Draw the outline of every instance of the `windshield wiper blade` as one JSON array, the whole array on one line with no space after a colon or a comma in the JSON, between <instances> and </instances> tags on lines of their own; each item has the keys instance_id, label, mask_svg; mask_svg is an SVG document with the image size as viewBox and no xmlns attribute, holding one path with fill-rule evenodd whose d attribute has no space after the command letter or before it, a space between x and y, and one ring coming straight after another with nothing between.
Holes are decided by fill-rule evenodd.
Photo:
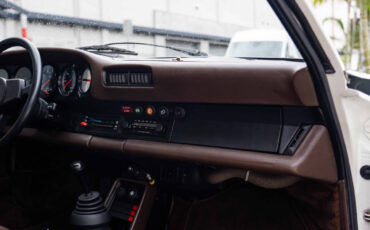
<instances>
[{"instance_id":1,"label":"windshield wiper blade","mask_svg":"<svg viewBox=\"0 0 370 230\"><path fill-rule=\"evenodd\" d=\"M208 54L197 49L191 49L179 48L171 46L166 46L153 44L149 43L133 42L114 42L116 43L111 43L105 44L106 46L121 45L143 45L147 46L158 47L172 50L187 54L191 56L208 56Z\"/></svg>"},{"instance_id":2,"label":"windshield wiper blade","mask_svg":"<svg viewBox=\"0 0 370 230\"><path fill-rule=\"evenodd\" d=\"M78 49L100 54L114 54L131 55L138 55L138 53L133 51L121 48L114 47L107 45L94 45L90 46L80 47Z\"/></svg>"}]
</instances>

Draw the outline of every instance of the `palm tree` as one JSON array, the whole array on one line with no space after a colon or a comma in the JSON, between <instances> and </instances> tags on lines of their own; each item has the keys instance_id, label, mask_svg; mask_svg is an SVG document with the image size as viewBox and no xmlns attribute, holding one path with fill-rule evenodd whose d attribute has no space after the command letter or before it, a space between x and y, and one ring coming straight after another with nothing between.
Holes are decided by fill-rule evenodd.
<instances>
[{"instance_id":1,"label":"palm tree","mask_svg":"<svg viewBox=\"0 0 370 230\"><path fill-rule=\"evenodd\" d=\"M364 68L366 73L370 73L370 54L369 33L369 28L370 30L369 24L370 0L361 0L360 5L361 18L360 23L361 34L361 38L363 53L363 62Z\"/></svg>"},{"instance_id":2,"label":"palm tree","mask_svg":"<svg viewBox=\"0 0 370 230\"><path fill-rule=\"evenodd\" d=\"M348 22L347 31L344 31L344 27L341 20L337 18L331 17L324 19L324 22L330 20L337 22L345 34L346 39L346 43L344 47L343 56L343 60L347 67L350 63L352 50L357 47L353 47L356 43L353 41L360 40L360 61L358 69L364 68L364 72L370 73L370 55L369 32L369 26L370 0L345 0L348 4ZM357 18L353 18L354 27L351 24L350 15L350 9L352 6L352 2L356 2L356 6L360 8L360 31L359 36L356 32L356 22ZM313 0L314 5L323 3L327 0ZM334 1L332 0L332 7L334 10ZM333 41L337 38L332 37ZM350 30L351 27L353 31Z\"/></svg>"}]
</instances>

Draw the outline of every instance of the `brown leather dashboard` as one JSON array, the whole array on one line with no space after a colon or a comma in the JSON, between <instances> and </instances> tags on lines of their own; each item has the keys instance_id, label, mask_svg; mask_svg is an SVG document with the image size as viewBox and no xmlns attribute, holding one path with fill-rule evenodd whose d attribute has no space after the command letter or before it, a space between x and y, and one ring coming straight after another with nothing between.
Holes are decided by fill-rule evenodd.
<instances>
[{"instance_id":1,"label":"brown leather dashboard","mask_svg":"<svg viewBox=\"0 0 370 230\"><path fill-rule=\"evenodd\" d=\"M273 66L271 62L263 61L245 61L233 63L207 62L208 63L185 61L179 62L175 61L165 62L143 62L139 65L130 63L103 66L99 65L94 65L93 71L98 75L102 73L104 69L114 68L135 67L139 66L152 68L154 80L154 87L148 88L134 88L127 87L105 86L103 82L95 81L92 88L92 94L95 98L103 100L155 101L158 102L176 102L209 103L252 104L279 105L312 106L317 106L318 104L312 82L307 69L303 63L276 62Z\"/></svg>"},{"instance_id":2,"label":"brown leather dashboard","mask_svg":"<svg viewBox=\"0 0 370 230\"><path fill-rule=\"evenodd\" d=\"M196 58L185 58L180 61L173 59L160 60L156 59L130 59L122 61L102 57L83 51L74 49L40 48L40 52L44 63L63 62L87 62L91 69L93 78L91 94L95 99L104 100L137 101L173 102L243 104L280 105L299 106L319 106L312 81L305 63L301 62L257 60L249 60L229 58L212 58L208 59ZM154 79L154 87L139 87L105 86L103 78L105 70L110 69L124 68L127 67L146 67L151 68ZM11 63L30 63L29 57L22 51L9 51L0 55L0 62L4 65Z\"/></svg>"},{"instance_id":3,"label":"brown leather dashboard","mask_svg":"<svg viewBox=\"0 0 370 230\"><path fill-rule=\"evenodd\" d=\"M138 59L117 60L99 56L83 51L71 49L44 48L40 50L44 62L50 63L57 62L85 62L90 67L92 74L91 98L97 101L106 102L143 102L166 103L197 103L198 107L204 104L224 104L244 106L250 105L280 107L288 107L313 108L319 112L319 105L309 71L303 62L260 60L251 60L220 58L205 58L163 59ZM60 144L69 144L91 150L106 151L137 156L143 156L186 161L194 161L207 164L241 168L252 170L290 175L330 182L337 182L336 164L327 128L321 123L311 123L312 127L292 156L247 150L190 144L172 143L168 141L158 141L147 139L125 138L110 138L93 134L73 132L69 130L43 129L27 128L22 131L21 136ZM152 70L153 86L146 87L110 86L105 84L105 78L107 70L142 67ZM5 65L17 62L29 63L23 51L12 51L0 54L0 62ZM284 123L284 115L278 116L278 122ZM276 135L281 139L282 128Z\"/></svg>"},{"instance_id":4,"label":"brown leather dashboard","mask_svg":"<svg viewBox=\"0 0 370 230\"><path fill-rule=\"evenodd\" d=\"M303 63L296 62L276 61L272 65L271 61L253 60L229 60L229 63L222 60L202 61L187 59L180 61L127 61L116 64L108 63L92 58L91 54L85 53L81 53L88 60L91 67L93 75L100 76L104 75L104 70L111 68L138 67L148 67L152 69L154 80L154 87L150 88L138 88L105 86L103 82L103 77L100 77L100 81L93 81L91 94L97 99L106 100L147 101L166 102L218 103L245 104L261 104L272 105L317 106L318 103L313 85L308 70ZM77 51L71 50L68 52L75 52Z\"/></svg>"}]
</instances>

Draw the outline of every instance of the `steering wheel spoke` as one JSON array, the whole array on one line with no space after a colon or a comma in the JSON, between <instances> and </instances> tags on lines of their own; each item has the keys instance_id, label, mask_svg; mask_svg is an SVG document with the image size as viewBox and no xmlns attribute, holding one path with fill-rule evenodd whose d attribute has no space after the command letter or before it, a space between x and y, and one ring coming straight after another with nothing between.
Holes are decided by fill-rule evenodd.
<instances>
[{"instance_id":1,"label":"steering wheel spoke","mask_svg":"<svg viewBox=\"0 0 370 230\"><path fill-rule=\"evenodd\" d=\"M21 95L22 96L29 95L31 91L31 85L25 85L22 90Z\"/></svg>"},{"instance_id":2,"label":"steering wheel spoke","mask_svg":"<svg viewBox=\"0 0 370 230\"><path fill-rule=\"evenodd\" d=\"M22 79L6 79L0 78L0 106L1 106L8 103L18 99L21 99L22 95L27 94L28 94L28 91L25 91L25 81Z\"/></svg>"}]
</instances>

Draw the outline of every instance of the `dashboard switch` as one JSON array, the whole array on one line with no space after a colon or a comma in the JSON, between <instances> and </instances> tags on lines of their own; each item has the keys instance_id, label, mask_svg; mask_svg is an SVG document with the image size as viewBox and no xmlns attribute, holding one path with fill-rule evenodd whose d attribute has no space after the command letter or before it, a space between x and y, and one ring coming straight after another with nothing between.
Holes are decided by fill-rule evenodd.
<instances>
[{"instance_id":1,"label":"dashboard switch","mask_svg":"<svg viewBox=\"0 0 370 230\"><path fill-rule=\"evenodd\" d=\"M146 114L149 116L153 116L155 113L155 108L152 106L148 106L146 109Z\"/></svg>"},{"instance_id":2,"label":"dashboard switch","mask_svg":"<svg viewBox=\"0 0 370 230\"><path fill-rule=\"evenodd\" d=\"M178 118L184 118L186 114L186 112L184 108L180 107L175 107L174 112L175 117Z\"/></svg>"},{"instance_id":3,"label":"dashboard switch","mask_svg":"<svg viewBox=\"0 0 370 230\"><path fill-rule=\"evenodd\" d=\"M135 114L140 115L143 113L143 108L140 106L135 106L134 111Z\"/></svg>"},{"instance_id":4,"label":"dashboard switch","mask_svg":"<svg viewBox=\"0 0 370 230\"><path fill-rule=\"evenodd\" d=\"M159 116L162 118L167 118L169 117L169 113L170 113L168 108L163 106L159 108Z\"/></svg>"},{"instance_id":5,"label":"dashboard switch","mask_svg":"<svg viewBox=\"0 0 370 230\"><path fill-rule=\"evenodd\" d=\"M133 109L132 106L122 106L121 108L121 112L124 113L133 113Z\"/></svg>"},{"instance_id":6,"label":"dashboard switch","mask_svg":"<svg viewBox=\"0 0 370 230\"><path fill-rule=\"evenodd\" d=\"M81 127L87 127L88 125L88 123L84 121L81 121L80 124Z\"/></svg>"}]
</instances>

